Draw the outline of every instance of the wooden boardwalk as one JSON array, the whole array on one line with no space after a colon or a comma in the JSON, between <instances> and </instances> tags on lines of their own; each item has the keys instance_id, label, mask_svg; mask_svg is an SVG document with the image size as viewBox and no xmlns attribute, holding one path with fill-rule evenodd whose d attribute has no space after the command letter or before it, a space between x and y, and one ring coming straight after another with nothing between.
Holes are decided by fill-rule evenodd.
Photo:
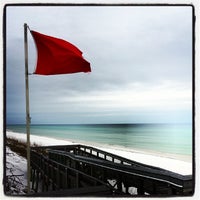
<instances>
[{"instance_id":1,"label":"wooden boardwalk","mask_svg":"<svg viewBox=\"0 0 200 200\"><path fill-rule=\"evenodd\" d=\"M32 189L36 192L35 196L114 196L123 196L140 195L167 196L176 195L181 196L193 194L193 182L192 175L185 176L178 174L159 168L150 166L127 159L89 146L79 145L69 145L65 146L55 146L35 147L31 149L31 167Z\"/></svg>"}]
</instances>

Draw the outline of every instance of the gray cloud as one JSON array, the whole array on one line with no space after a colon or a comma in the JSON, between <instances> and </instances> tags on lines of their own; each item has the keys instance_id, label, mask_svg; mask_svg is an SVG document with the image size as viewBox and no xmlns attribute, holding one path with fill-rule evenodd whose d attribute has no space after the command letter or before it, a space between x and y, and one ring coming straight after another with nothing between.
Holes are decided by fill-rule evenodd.
<instances>
[{"instance_id":1,"label":"gray cloud","mask_svg":"<svg viewBox=\"0 0 200 200\"><path fill-rule=\"evenodd\" d=\"M111 109L108 114L107 106L102 106L101 110L96 108L86 111L80 101L69 105L59 105L58 99L61 98L73 97L77 99L83 95L93 98L94 94L100 94L126 90L130 89L130 94L136 91L130 87L131 84L142 85L147 89L158 85L162 86L165 81L171 81L171 88L175 87L179 84L191 89L192 69L192 7L149 7L140 7L134 6L120 7L97 7L77 6L73 7L69 6L59 7L54 6L46 7L17 7L7 7L6 25L7 53L7 66L6 70L7 76L7 106L8 114L7 118L14 120L12 116L17 116L17 113L24 113L24 67L23 25L26 21L31 28L45 34L65 39L79 47L83 52L83 56L91 63L92 73L88 74L79 74L52 76L49 77L30 75L30 92L32 113L34 113L35 122L37 122L37 116L43 112L45 117L50 113L57 113L58 109L62 114L60 118L54 120L58 123L61 117L70 114L72 123L78 119L83 120L83 115L87 116L84 121L93 122L92 115L98 116L97 120L106 115L108 119L120 121L120 116L123 112L127 112L126 121L131 114L119 107L119 112L115 111ZM36 61L36 52L32 37L29 35L29 71L33 72ZM49 115L47 121L53 121L55 116ZM99 105L98 100L93 102L94 107ZM111 116L111 112L116 113L115 117Z\"/></svg>"}]
</instances>

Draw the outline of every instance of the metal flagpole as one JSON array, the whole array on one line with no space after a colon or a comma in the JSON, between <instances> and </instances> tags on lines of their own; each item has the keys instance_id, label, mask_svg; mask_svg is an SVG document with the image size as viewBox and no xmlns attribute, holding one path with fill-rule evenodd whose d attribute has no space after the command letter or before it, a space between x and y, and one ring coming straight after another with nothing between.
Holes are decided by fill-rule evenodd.
<instances>
[{"instance_id":1,"label":"metal flagpole","mask_svg":"<svg viewBox=\"0 0 200 200\"><path fill-rule=\"evenodd\" d=\"M29 101L29 89L28 68L28 48L27 31L28 26L25 22L24 27L24 43L25 61L25 75L26 99L26 122L27 140L27 192L30 193L30 118Z\"/></svg>"}]
</instances>

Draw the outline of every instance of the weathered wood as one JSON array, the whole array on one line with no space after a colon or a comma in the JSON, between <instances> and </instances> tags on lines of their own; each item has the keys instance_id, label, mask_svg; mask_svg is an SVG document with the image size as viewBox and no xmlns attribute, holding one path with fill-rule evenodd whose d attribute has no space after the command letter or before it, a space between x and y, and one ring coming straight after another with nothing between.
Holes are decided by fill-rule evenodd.
<instances>
[{"instance_id":1,"label":"weathered wood","mask_svg":"<svg viewBox=\"0 0 200 200\"><path fill-rule=\"evenodd\" d=\"M79 188L79 174L80 173L76 172L76 188Z\"/></svg>"},{"instance_id":2,"label":"weathered wood","mask_svg":"<svg viewBox=\"0 0 200 200\"><path fill-rule=\"evenodd\" d=\"M32 189L34 189L35 181L35 175L36 171L35 173L36 170L35 169L31 169L31 175L32 185Z\"/></svg>"},{"instance_id":3,"label":"weathered wood","mask_svg":"<svg viewBox=\"0 0 200 200\"><path fill-rule=\"evenodd\" d=\"M122 179L120 174L119 173L117 180L117 189L120 191L122 191Z\"/></svg>"},{"instance_id":4,"label":"weathered wood","mask_svg":"<svg viewBox=\"0 0 200 200\"><path fill-rule=\"evenodd\" d=\"M144 191L145 193L144 188L144 181L142 180L140 180L140 184L137 191L139 195L144 195Z\"/></svg>"},{"instance_id":5,"label":"weathered wood","mask_svg":"<svg viewBox=\"0 0 200 200\"><path fill-rule=\"evenodd\" d=\"M33 148L31 152L32 159L31 162L32 167L35 171L33 174L33 187L36 178L36 183L35 190L38 191L38 177L34 174L41 174L42 191L57 190L73 188L80 188L84 187L86 191L88 187L94 187L97 185L104 185L110 188L110 192L114 191L119 194L123 191L129 195L129 187L137 188L138 195L152 194L153 195L187 195L192 194L193 190L192 176L184 176L159 168L146 165L126 159L116 155L91 147L80 145L70 145L68 146L56 146L40 147L48 153L44 155L35 152L38 148ZM117 188L107 183L109 179L113 179L117 180Z\"/></svg>"},{"instance_id":6,"label":"weathered wood","mask_svg":"<svg viewBox=\"0 0 200 200\"><path fill-rule=\"evenodd\" d=\"M36 170L36 183L35 190L37 193L38 189L39 177L39 171Z\"/></svg>"}]
</instances>

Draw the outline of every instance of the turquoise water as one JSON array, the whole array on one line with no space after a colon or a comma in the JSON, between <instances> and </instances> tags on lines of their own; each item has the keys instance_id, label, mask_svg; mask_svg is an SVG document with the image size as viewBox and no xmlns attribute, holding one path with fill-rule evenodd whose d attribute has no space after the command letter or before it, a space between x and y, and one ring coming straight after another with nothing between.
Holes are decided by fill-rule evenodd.
<instances>
[{"instance_id":1,"label":"turquoise water","mask_svg":"<svg viewBox=\"0 0 200 200\"><path fill-rule=\"evenodd\" d=\"M99 143L101 144L114 145L141 150L147 150L160 152L187 155L192 155L192 125L186 124L148 124L103 124L99 125L31 125L31 134L34 135L50 137L62 139L66 139ZM8 125L7 130L20 133L26 133L25 125Z\"/></svg>"}]
</instances>

